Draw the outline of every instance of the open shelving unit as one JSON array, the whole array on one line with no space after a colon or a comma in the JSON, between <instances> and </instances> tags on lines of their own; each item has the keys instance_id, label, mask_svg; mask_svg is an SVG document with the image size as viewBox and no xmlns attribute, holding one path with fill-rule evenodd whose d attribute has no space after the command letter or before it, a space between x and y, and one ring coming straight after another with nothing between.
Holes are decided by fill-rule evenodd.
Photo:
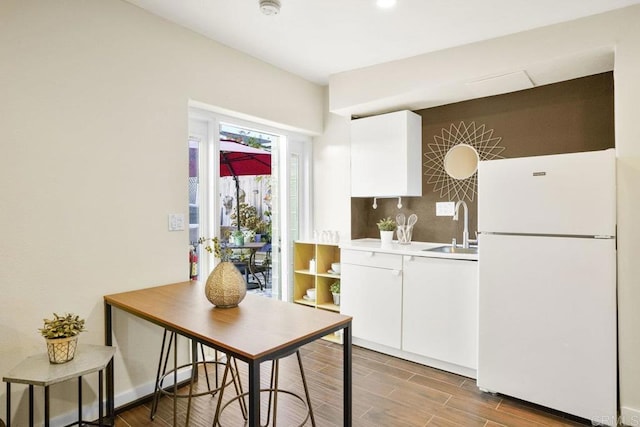
<instances>
[{"instance_id":1,"label":"open shelving unit","mask_svg":"<svg viewBox=\"0 0 640 427\"><path fill-rule=\"evenodd\" d=\"M340 312L340 306L333 303L333 299L330 289L331 284L340 279L340 275L329 272L332 263L340 261L340 250L337 244L296 241L294 246L293 302L299 304L330 311ZM324 338L334 342L342 343L341 330L339 333L329 335ZM306 292L309 288L316 288L316 300L309 300L305 298ZM313 258L317 262L315 271L309 271L310 262Z\"/></svg>"}]
</instances>

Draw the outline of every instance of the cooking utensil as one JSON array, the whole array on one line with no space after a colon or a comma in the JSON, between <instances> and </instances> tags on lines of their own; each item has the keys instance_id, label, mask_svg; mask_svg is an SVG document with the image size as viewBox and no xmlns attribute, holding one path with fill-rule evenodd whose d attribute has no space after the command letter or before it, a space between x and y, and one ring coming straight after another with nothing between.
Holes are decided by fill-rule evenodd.
<instances>
[{"instance_id":1,"label":"cooking utensil","mask_svg":"<svg viewBox=\"0 0 640 427\"><path fill-rule=\"evenodd\" d=\"M406 243L410 243L412 238L412 234L413 226L416 224L417 220L417 215L415 214L411 214L408 219L408 223L405 229L404 230L404 235L405 241Z\"/></svg>"}]
</instances>

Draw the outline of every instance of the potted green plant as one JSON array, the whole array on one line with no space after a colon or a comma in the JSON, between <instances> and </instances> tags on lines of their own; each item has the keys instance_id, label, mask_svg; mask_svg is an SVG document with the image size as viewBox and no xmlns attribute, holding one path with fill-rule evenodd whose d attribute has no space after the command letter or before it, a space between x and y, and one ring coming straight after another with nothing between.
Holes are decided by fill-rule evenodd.
<instances>
[{"instance_id":1,"label":"potted green plant","mask_svg":"<svg viewBox=\"0 0 640 427\"><path fill-rule=\"evenodd\" d=\"M267 216L268 220L261 219L256 225L255 231L256 241L260 241L264 239L264 240L268 242L270 237L271 225L270 218L266 215L270 213L268 212L264 214Z\"/></svg>"},{"instance_id":2,"label":"potted green plant","mask_svg":"<svg viewBox=\"0 0 640 427\"><path fill-rule=\"evenodd\" d=\"M239 230L235 229L231 234L231 238L234 245L239 246L243 246L245 237L243 230Z\"/></svg>"},{"instance_id":3,"label":"potted green plant","mask_svg":"<svg viewBox=\"0 0 640 427\"><path fill-rule=\"evenodd\" d=\"M381 245L387 245L391 244L393 236L393 232L395 231L396 227L396 222L389 217L381 219L377 224L380 232Z\"/></svg>"},{"instance_id":4,"label":"potted green plant","mask_svg":"<svg viewBox=\"0 0 640 427\"><path fill-rule=\"evenodd\" d=\"M58 364L68 362L74 358L77 346L78 335L85 330L84 328L85 320L74 314L68 313L61 315L53 313L53 319L43 319L43 328L38 329L46 341L50 363Z\"/></svg>"},{"instance_id":5,"label":"potted green plant","mask_svg":"<svg viewBox=\"0 0 640 427\"><path fill-rule=\"evenodd\" d=\"M263 215L264 219L260 221L259 228L259 232L263 240L270 243L271 241L272 220L271 215L272 215L270 210L266 210Z\"/></svg>"},{"instance_id":6,"label":"potted green plant","mask_svg":"<svg viewBox=\"0 0 640 427\"><path fill-rule=\"evenodd\" d=\"M340 280L337 280L331 284L330 287L330 292L332 293L333 301L335 305L340 305Z\"/></svg>"},{"instance_id":7,"label":"potted green plant","mask_svg":"<svg viewBox=\"0 0 640 427\"><path fill-rule=\"evenodd\" d=\"M241 203L239 207L239 215L235 210L231 215L231 224L237 227L238 222L245 235L245 241L259 241L264 238L264 240L269 241L271 228L271 212L266 210L261 218L258 214L257 208L246 203Z\"/></svg>"}]
</instances>

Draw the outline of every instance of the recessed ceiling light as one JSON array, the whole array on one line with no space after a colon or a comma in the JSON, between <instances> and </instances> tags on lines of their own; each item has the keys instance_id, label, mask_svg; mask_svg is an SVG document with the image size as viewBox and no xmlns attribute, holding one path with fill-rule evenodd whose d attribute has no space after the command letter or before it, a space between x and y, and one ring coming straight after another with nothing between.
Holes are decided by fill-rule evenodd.
<instances>
[{"instance_id":1,"label":"recessed ceiling light","mask_svg":"<svg viewBox=\"0 0 640 427\"><path fill-rule=\"evenodd\" d=\"M383 8L386 9L391 8L395 6L397 2L397 0L377 0L376 3L379 8Z\"/></svg>"}]
</instances>

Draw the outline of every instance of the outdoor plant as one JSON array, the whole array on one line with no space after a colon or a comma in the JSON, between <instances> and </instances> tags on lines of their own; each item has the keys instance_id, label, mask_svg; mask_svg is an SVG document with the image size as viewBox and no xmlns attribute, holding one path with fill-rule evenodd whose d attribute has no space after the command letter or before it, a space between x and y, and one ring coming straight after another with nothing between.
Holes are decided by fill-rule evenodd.
<instances>
[{"instance_id":1,"label":"outdoor plant","mask_svg":"<svg viewBox=\"0 0 640 427\"><path fill-rule=\"evenodd\" d=\"M248 205L247 203L241 203L239 210L240 214L238 215L235 209L231 216L231 224L237 227L238 223L238 217L239 217L240 227L245 230L253 231L256 234L260 234L266 236L271 234L271 211L265 211L262 219L258 214L256 207Z\"/></svg>"},{"instance_id":2,"label":"outdoor plant","mask_svg":"<svg viewBox=\"0 0 640 427\"><path fill-rule=\"evenodd\" d=\"M380 231L394 231L396 228L396 224L394 220L389 217L380 220L377 224L378 227Z\"/></svg>"},{"instance_id":3,"label":"outdoor plant","mask_svg":"<svg viewBox=\"0 0 640 427\"><path fill-rule=\"evenodd\" d=\"M330 285L330 292L333 294L340 294L340 280L336 280L335 282Z\"/></svg>"},{"instance_id":4,"label":"outdoor plant","mask_svg":"<svg viewBox=\"0 0 640 427\"><path fill-rule=\"evenodd\" d=\"M231 215L231 223L234 227L238 225L238 221L241 228L252 230L255 230L257 223L261 220L258 216L256 207L250 205L246 203L240 203L239 208L239 215L238 210L234 210L234 211Z\"/></svg>"},{"instance_id":5,"label":"outdoor plant","mask_svg":"<svg viewBox=\"0 0 640 427\"><path fill-rule=\"evenodd\" d=\"M85 320L74 314L68 313L64 315L59 315L53 312L54 318L52 319L43 319L44 323L43 328L39 329L42 336L48 339L66 338L75 336L84 331Z\"/></svg>"},{"instance_id":6,"label":"outdoor plant","mask_svg":"<svg viewBox=\"0 0 640 427\"><path fill-rule=\"evenodd\" d=\"M257 234L261 234L265 241L269 242L271 233L271 211L265 211L264 214L265 219L260 219L256 225L255 232Z\"/></svg>"}]
</instances>

